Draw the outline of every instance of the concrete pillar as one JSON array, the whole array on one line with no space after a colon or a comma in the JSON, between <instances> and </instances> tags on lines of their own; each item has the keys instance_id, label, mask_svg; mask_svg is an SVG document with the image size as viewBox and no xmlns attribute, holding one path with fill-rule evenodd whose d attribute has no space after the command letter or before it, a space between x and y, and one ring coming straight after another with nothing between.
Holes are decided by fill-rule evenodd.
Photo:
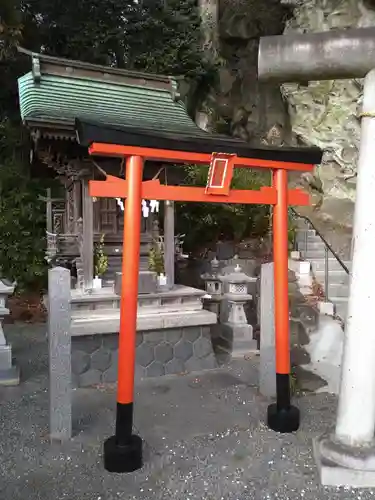
<instances>
[{"instance_id":1,"label":"concrete pillar","mask_svg":"<svg viewBox=\"0 0 375 500\"><path fill-rule=\"evenodd\" d=\"M259 376L259 390L261 394L267 397L276 397L276 375L275 352L275 316L274 293L274 267L273 263L266 263L261 265L260 288L259 306L260 312L260 353Z\"/></svg>"},{"instance_id":2,"label":"concrete pillar","mask_svg":"<svg viewBox=\"0 0 375 500\"><path fill-rule=\"evenodd\" d=\"M356 189L356 198L353 233L353 257L347 320L346 323L341 386L336 429L336 436L343 441L353 445L370 444L374 438L375 426L375 392L374 388L375 374L375 365L374 326L368 316L375 306L375 291L374 284L369 274L374 265L375 224L374 218L375 208L375 171L373 163L375 128L375 70L372 70L365 78L363 113L373 113L372 117L363 117Z\"/></svg>"},{"instance_id":3,"label":"concrete pillar","mask_svg":"<svg viewBox=\"0 0 375 500\"><path fill-rule=\"evenodd\" d=\"M7 344L2 326L2 321L5 316L9 315L10 311L6 306L6 301L9 295L13 293L15 288L15 284L13 284L4 279L0 279L0 386L11 386L19 384L20 374L17 366L13 365L11 345Z\"/></svg>"},{"instance_id":4,"label":"concrete pillar","mask_svg":"<svg viewBox=\"0 0 375 500\"><path fill-rule=\"evenodd\" d=\"M50 388L49 392L50 406L50 437L51 441L59 441L61 442L70 438L72 433L71 388L71 346L70 325L71 321L70 304L70 270L60 267L56 267L48 271L48 332L49 354L49 376Z\"/></svg>"},{"instance_id":5,"label":"concrete pillar","mask_svg":"<svg viewBox=\"0 0 375 500\"><path fill-rule=\"evenodd\" d=\"M374 219L375 207L375 171L373 163L375 128L375 70L371 70L365 78L361 135L353 236L353 258L348 312L345 331L342 373L338 410L335 432L333 436L324 436L315 443L315 451L320 470L322 483L326 485L375 486L375 448L374 443L375 421L375 345L374 326L371 319L371 314L375 304L375 290L371 274L374 264L375 223Z\"/></svg>"}]
</instances>

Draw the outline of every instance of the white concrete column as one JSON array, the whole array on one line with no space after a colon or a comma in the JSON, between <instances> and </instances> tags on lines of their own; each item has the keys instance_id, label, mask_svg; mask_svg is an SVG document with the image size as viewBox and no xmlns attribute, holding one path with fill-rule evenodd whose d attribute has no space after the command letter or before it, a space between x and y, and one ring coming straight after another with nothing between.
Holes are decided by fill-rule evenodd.
<instances>
[{"instance_id":1,"label":"white concrete column","mask_svg":"<svg viewBox=\"0 0 375 500\"><path fill-rule=\"evenodd\" d=\"M355 207L353 237L353 255L348 314L346 322L341 384L336 429L336 438L343 443L356 446L369 444L374 440L375 421L375 330L371 314L375 308L374 263L375 247L375 82L375 68L365 77L362 124Z\"/></svg>"},{"instance_id":2,"label":"white concrete column","mask_svg":"<svg viewBox=\"0 0 375 500\"><path fill-rule=\"evenodd\" d=\"M166 201L164 204L164 264L168 287L172 288L175 282L175 242L174 201Z\"/></svg>"}]
</instances>

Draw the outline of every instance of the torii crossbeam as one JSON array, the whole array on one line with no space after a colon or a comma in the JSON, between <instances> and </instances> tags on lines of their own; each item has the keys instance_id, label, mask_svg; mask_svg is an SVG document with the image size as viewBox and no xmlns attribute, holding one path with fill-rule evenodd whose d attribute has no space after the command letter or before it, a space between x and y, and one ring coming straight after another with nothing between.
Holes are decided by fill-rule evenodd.
<instances>
[{"instance_id":1,"label":"torii crossbeam","mask_svg":"<svg viewBox=\"0 0 375 500\"><path fill-rule=\"evenodd\" d=\"M124 215L124 235L127 244L123 246L122 283L120 310L119 355L116 432L104 445L104 467L111 472L130 472L142 467L142 439L132 433L133 423L133 403L138 284L138 272L140 243L141 199L149 199L217 203L268 204L273 206L273 235L275 286L276 376L277 402L268 408L268 422L271 428L280 432L292 432L298 429L300 419L298 409L291 405L290 384L289 312L288 295L288 205L308 205L309 196L297 188L288 190L288 171L311 171L314 167L313 159L320 163L321 154L318 149L311 155L301 153L301 162L282 159L283 150L269 159L264 151L252 157L238 155L232 150L227 153L213 153L178 150L172 145L170 149L162 149L93 142L89 148L90 155L119 157L126 158L126 180L108 175L104 181L90 180L89 192L92 197L113 197L126 199ZM142 182L143 169L145 160L177 163L210 164L209 177L206 188L187 186L177 186L163 185L157 180ZM265 168L273 171L272 186L254 190L231 190L230 185L234 168Z\"/></svg>"}]
</instances>

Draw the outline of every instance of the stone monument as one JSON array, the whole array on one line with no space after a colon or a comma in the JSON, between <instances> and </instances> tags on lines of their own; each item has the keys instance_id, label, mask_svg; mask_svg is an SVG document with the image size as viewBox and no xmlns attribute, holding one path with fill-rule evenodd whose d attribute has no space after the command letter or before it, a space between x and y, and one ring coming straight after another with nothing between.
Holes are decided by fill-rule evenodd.
<instances>
[{"instance_id":1,"label":"stone monument","mask_svg":"<svg viewBox=\"0 0 375 500\"><path fill-rule=\"evenodd\" d=\"M9 295L13 294L15 288L15 284L3 278L0 278L0 386L9 386L18 385L20 380L19 368L12 364L12 350L11 345L6 343L6 341L2 325L2 322L5 316L9 315L9 310L6 306L6 301Z\"/></svg>"}]
</instances>

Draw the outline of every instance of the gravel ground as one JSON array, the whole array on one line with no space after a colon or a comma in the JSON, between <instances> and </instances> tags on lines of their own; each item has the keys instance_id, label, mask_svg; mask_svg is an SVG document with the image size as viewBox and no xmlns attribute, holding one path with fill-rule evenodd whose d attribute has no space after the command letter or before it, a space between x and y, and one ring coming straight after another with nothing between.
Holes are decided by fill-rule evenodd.
<instances>
[{"instance_id":1,"label":"gravel ground","mask_svg":"<svg viewBox=\"0 0 375 500\"><path fill-rule=\"evenodd\" d=\"M137 387L135 423L138 431L145 441L145 467L140 471L127 475L115 475L105 472L102 465L102 441L113 432L115 397L114 387L74 391L74 438L64 446L50 445L48 438L48 378L47 349L44 326L8 326L7 334L14 347L14 353L22 370L22 384L17 388L0 388L0 426L2 438L0 444L0 500L72 500L157 499L192 500L303 499L307 500L364 499L375 498L373 490L336 489L320 488L312 455L311 439L332 427L337 404L333 397L324 394L303 396L296 401L302 412L301 430L293 435L279 435L267 429L263 422L268 402L256 392L256 362L249 360L236 363L229 368L195 375L155 379L142 382Z\"/></svg>"}]
</instances>

